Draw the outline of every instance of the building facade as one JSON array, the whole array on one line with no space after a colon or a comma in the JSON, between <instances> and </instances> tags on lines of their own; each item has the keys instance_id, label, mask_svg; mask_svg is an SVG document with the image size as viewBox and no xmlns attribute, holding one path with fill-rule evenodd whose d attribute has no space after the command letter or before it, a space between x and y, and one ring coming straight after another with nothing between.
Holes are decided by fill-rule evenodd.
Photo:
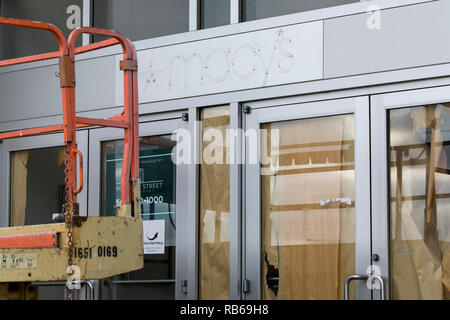
<instances>
[{"instance_id":1,"label":"building facade","mask_svg":"<svg viewBox=\"0 0 450 320\"><path fill-rule=\"evenodd\" d=\"M139 83L141 199L145 231L160 233L162 246L146 250L144 269L82 286L81 298L100 299L343 299L348 277L359 274L347 289L350 299L382 299L381 283L387 299L450 299L450 175L450 65L450 0L303 0L187 0L129 1L77 0L52 1L0 0L0 16L46 21L56 24L67 35L78 26L93 26L113 29L132 39L138 51ZM52 222L52 213L61 212L64 190L64 154L62 133L4 140L0 145L0 227ZM0 132L62 123L57 60L51 60L0 68ZM84 188L79 198L81 215L113 215L120 190L120 155L123 148L121 130L93 128L78 130L78 146L87 163ZM113 47L76 56L76 108L79 115L100 118L119 113L123 104L122 74L119 69L121 49ZM56 50L56 42L39 32L0 26L0 60ZM41 299L64 299L64 283L40 283ZM83 36L77 45L100 41L95 37Z\"/></svg>"}]
</instances>

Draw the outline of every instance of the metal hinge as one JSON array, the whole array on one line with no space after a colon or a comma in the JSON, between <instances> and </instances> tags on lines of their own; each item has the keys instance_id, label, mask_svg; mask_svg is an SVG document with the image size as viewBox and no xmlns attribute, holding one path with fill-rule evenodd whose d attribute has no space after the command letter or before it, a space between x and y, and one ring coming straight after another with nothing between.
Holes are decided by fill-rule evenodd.
<instances>
[{"instance_id":1,"label":"metal hinge","mask_svg":"<svg viewBox=\"0 0 450 320\"><path fill-rule=\"evenodd\" d=\"M188 121L189 120L189 116L188 113L182 113L182 120L184 121Z\"/></svg>"},{"instance_id":2,"label":"metal hinge","mask_svg":"<svg viewBox=\"0 0 450 320\"><path fill-rule=\"evenodd\" d=\"M242 111L244 114L249 114L251 110L250 106L243 106Z\"/></svg>"},{"instance_id":3,"label":"metal hinge","mask_svg":"<svg viewBox=\"0 0 450 320\"><path fill-rule=\"evenodd\" d=\"M187 284L187 280L181 280L181 292L185 294L187 294L188 290Z\"/></svg>"},{"instance_id":4,"label":"metal hinge","mask_svg":"<svg viewBox=\"0 0 450 320\"><path fill-rule=\"evenodd\" d=\"M248 279L244 278L242 281L242 292L246 294L249 293L250 285L250 281Z\"/></svg>"}]
</instances>

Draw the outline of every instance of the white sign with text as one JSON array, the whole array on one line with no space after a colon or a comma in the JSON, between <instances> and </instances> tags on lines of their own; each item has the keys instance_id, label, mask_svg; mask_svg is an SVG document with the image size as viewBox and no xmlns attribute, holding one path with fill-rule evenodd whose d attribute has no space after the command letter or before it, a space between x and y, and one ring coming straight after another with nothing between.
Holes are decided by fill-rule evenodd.
<instances>
[{"instance_id":1,"label":"white sign with text","mask_svg":"<svg viewBox=\"0 0 450 320\"><path fill-rule=\"evenodd\" d=\"M317 21L308 23L244 33L168 46L138 51L139 97L139 103L147 102L262 87L315 80L323 77L323 21ZM116 78L116 101L118 105L123 104L123 78L122 73L119 69ZM116 59L117 66L123 55L118 55Z\"/></svg>"},{"instance_id":2,"label":"white sign with text","mask_svg":"<svg viewBox=\"0 0 450 320\"><path fill-rule=\"evenodd\" d=\"M147 220L143 221L143 242L144 254L164 254L165 242L165 222L164 218L159 220Z\"/></svg>"}]
</instances>

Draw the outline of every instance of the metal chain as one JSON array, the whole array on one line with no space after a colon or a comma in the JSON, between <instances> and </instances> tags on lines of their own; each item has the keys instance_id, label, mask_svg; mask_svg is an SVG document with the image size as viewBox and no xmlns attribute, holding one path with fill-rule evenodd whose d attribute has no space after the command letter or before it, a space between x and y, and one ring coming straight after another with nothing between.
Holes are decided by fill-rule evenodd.
<instances>
[{"instance_id":1,"label":"metal chain","mask_svg":"<svg viewBox=\"0 0 450 320\"><path fill-rule=\"evenodd\" d=\"M65 225L67 230L68 246L68 266L71 266L73 263L72 259L73 253L73 234L72 230L73 212L73 204L69 202L69 183L71 170L69 162L69 147L66 143L65 150L65 158L64 162L65 166L65 202L64 206L65 220Z\"/></svg>"}]
</instances>

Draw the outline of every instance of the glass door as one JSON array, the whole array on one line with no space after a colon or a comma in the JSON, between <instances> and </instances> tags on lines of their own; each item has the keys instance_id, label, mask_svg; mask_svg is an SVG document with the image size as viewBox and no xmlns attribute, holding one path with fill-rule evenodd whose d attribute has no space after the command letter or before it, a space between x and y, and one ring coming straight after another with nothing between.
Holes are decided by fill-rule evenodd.
<instances>
[{"instance_id":1,"label":"glass door","mask_svg":"<svg viewBox=\"0 0 450 320\"><path fill-rule=\"evenodd\" d=\"M55 214L63 212L63 204L65 200L65 185L64 162L65 155L64 138L62 133L32 136L4 140L0 145L0 227L9 227L57 223L62 222ZM49 300L64 299L65 281L59 282L36 282L39 287L39 300ZM83 173L84 186L78 197L81 216L87 216L88 176L86 169ZM76 132L77 148L81 151L84 160L88 159L88 133L86 129ZM87 285L82 285L79 295L80 300L88 297Z\"/></svg>"},{"instance_id":2,"label":"glass door","mask_svg":"<svg viewBox=\"0 0 450 320\"><path fill-rule=\"evenodd\" d=\"M177 143L176 129L187 128L187 122L179 118L166 120L153 121L140 124L139 159L141 186L141 206L143 222L144 268L105 280L101 287L101 299L130 299L134 300L157 299L169 300L186 298L182 286L182 279L186 279L185 270L185 240L186 234L182 227L185 223L186 193L186 173L185 166L177 164L175 147ZM94 215L110 216L115 215L115 206L120 203L120 177L122 162L123 142L120 130L108 129L90 130L90 141L91 155L89 171L92 178L89 208L89 214Z\"/></svg>"},{"instance_id":3,"label":"glass door","mask_svg":"<svg viewBox=\"0 0 450 320\"><path fill-rule=\"evenodd\" d=\"M364 280L371 262L370 241L370 176L369 153L369 114L368 97L255 108L250 105L250 112L245 115L245 170L244 267L245 299L343 299L346 290L350 299L371 299L370 287Z\"/></svg>"},{"instance_id":4,"label":"glass door","mask_svg":"<svg viewBox=\"0 0 450 320\"><path fill-rule=\"evenodd\" d=\"M380 259L374 263L387 280L387 294L390 299L413 299L450 300L450 104L450 87L435 88L380 95L372 97L372 143L373 215L373 249Z\"/></svg>"}]
</instances>

